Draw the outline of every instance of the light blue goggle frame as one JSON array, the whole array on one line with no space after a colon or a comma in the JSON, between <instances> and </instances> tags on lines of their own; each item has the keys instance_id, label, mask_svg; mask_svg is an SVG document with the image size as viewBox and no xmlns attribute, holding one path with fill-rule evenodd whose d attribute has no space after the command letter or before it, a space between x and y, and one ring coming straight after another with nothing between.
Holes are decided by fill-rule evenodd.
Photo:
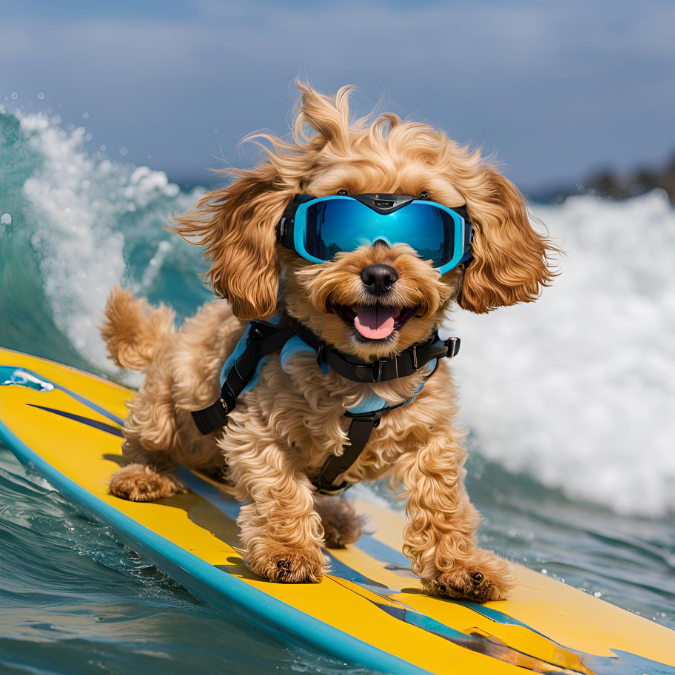
<instances>
[{"instance_id":1,"label":"light blue goggle frame","mask_svg":"<svg viewBox=\"0 0 675 675\"><path fill-rule=\"evenodd\" d=\"M307 195L297 195L287 208L277 228L278 237L281 244L295 251L306 260L316 263L329 262L310 254L305 245L307 230L307 211L314 204L335 200L347 200L358 201L379 214L386 216L412 204L438 209L446 213L452 218L454 225L454 242L452 259L434 268L442 275L472 258L471 251L472 227L465 207L450 208L438 203L421 199L416 199L408 195L372 194L349 195L351 196L335 195L313 198ZM390 241L384 236L378 235L370 245L380 240L389 245L399 243L410 244L405 241ZM382 204L386 208L378 208Z\"/></svg>"}]
</instances>

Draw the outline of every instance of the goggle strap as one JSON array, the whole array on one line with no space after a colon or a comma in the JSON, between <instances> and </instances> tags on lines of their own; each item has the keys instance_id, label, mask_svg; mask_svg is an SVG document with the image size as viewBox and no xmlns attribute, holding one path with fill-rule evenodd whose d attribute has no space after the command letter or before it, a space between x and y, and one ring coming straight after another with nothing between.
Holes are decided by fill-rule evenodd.
<instances>
[{"instance_id":1,"label":"goggle strap","mask_svg":"<svg viewBox=\"0 0 675 675\"><path fill-rule=\"evenodd\" d=\"M294 236L294 229L295 215L299 206L309 198L305 195L296 195L289 205L285 209L281 219L276 228L277 238L281 245L295 251Z\"/></svg>"}]
</instances>

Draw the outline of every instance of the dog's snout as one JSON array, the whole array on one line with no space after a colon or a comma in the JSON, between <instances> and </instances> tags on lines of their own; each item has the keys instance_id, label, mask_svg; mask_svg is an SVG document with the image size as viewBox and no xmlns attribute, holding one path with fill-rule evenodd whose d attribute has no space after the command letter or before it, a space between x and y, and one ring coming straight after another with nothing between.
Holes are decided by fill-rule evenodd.
<instances>
[{"instance_id":1,"label":"dog's snout","mask_svg":"<svg viewBox=\"0 0 675 675\"><path fill-rule=\"evenodd\" d=\"M370 264L363 269L361 273L361 278L364 285L368 291L376 295L382 295L389 292L394 284L398 279L398 274L395 268L389 265L383 264Z\"/></svg>"}]
</instances>

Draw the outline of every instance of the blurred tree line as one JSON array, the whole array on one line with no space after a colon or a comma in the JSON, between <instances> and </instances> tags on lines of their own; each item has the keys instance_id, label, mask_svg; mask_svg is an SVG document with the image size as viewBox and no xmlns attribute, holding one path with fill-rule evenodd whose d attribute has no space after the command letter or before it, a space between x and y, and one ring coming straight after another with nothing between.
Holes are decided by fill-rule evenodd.
<instances>
[{"instance_id":1,"label":"blurred tree line","mask_svg":"<svg viewBox=\"0 0 675 675\"><path fill-rule=\"evenodd\" d=\"M609 169L600 171L590 176L583 184L583 186L611 199L624 199L645 193L656 188L663 189L669 196L671 203L675 204L675 153L669 162L662 168L658 169L641 167L627 174L621 174Z\"/></svg>"}]
</instances>

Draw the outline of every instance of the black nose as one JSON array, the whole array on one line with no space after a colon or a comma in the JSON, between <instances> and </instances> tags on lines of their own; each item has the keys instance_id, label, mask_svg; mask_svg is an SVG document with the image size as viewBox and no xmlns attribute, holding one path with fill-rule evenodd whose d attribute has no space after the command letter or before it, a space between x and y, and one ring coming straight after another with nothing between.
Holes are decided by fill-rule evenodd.
<instances>
[{"instance_id":1,"label":"black nose","mask_svg":"<svg viewBox=\"0 0 675 675\"><path fill-rule=\"evenodd\" d=\"M389 265L383 264L371 264L364 268L361 273L361 278L364 285L368 291L376 295L382 295L388 293L394 284L398 279L398 274L395 268Z\"/></svg>"}]
</instances>

